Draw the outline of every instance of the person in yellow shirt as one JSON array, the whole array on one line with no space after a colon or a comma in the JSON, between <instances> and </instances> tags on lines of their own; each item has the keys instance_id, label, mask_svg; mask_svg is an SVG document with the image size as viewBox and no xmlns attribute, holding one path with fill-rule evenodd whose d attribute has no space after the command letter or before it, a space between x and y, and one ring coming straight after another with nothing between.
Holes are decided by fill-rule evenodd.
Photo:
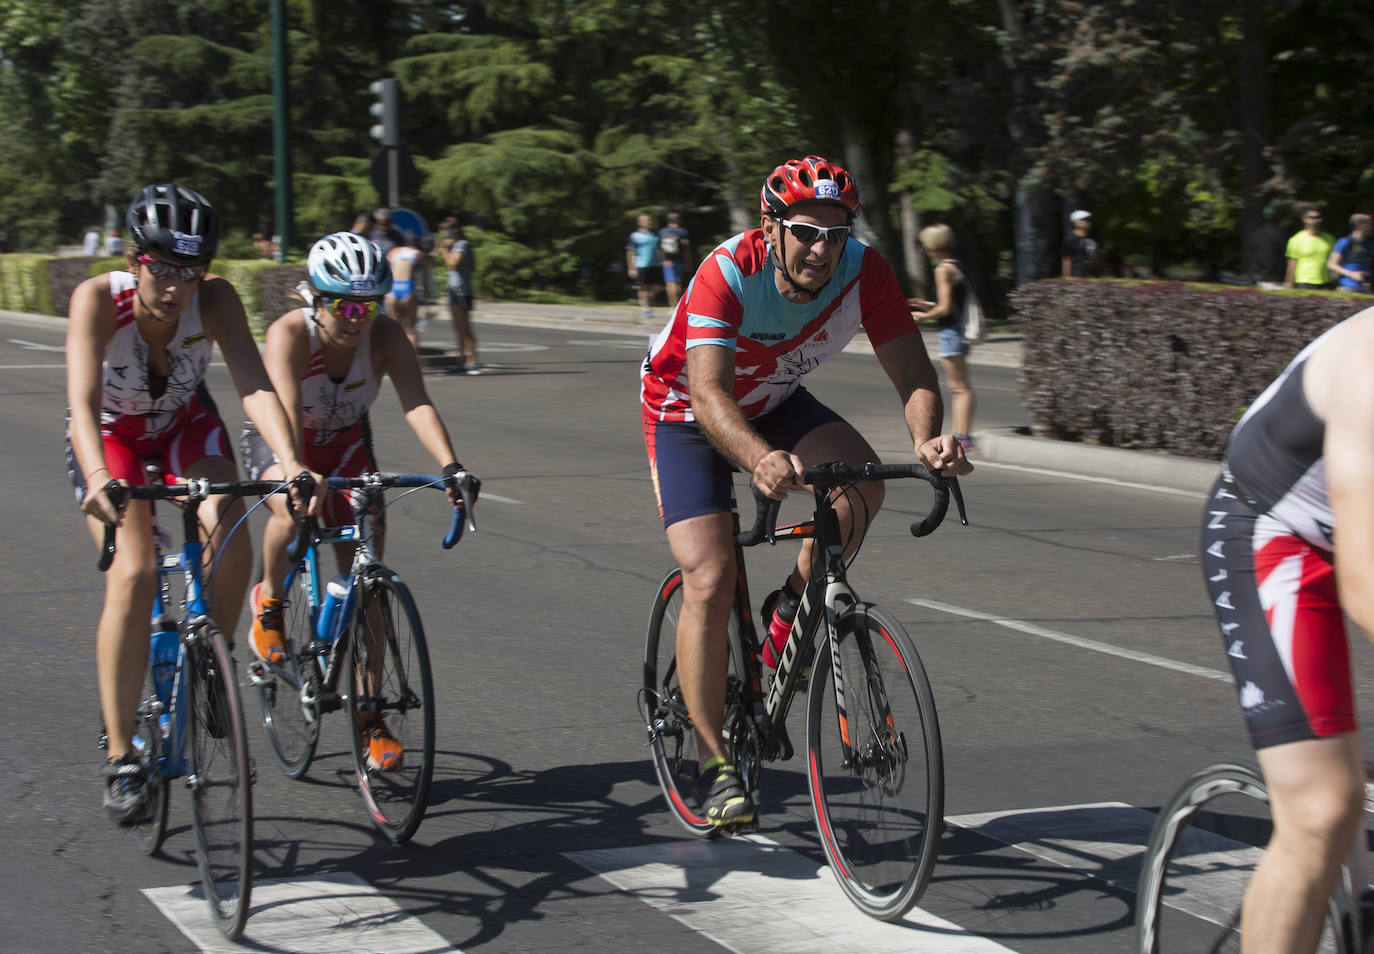
<instances>
[{"instance_id":1,"label":"person in yellow shirt","mask_svg":"<svg viewBox=\"0 0 1374 954\"><path fill-rule=\"evenodd\" d=\"M1302 215L1303 229L1289 239L1286 250L1287 266L1284 287L1293 288L1321 289L1331 287L1327 263L1335 241L1330 234L1321 231L1322 211L1314 206L1306 209Z\"/></svg>"}]
</instances>

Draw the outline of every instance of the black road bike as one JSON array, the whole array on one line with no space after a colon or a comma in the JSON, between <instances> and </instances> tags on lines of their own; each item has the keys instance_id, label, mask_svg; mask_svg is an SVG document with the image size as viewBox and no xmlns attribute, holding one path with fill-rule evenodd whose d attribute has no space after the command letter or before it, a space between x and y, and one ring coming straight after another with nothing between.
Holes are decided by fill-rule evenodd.
<instances>
[{"instance_id":1,"label":"black road bike","mask_svg":"<svg viewBox=\"0 0 1374 954\"><path fill-rule=\"evenodd\" d=\"M805 469L804 482L814 488L814 519L799 524L775 527L779 503L755 492L759 507L755 527L736 536L738 574L730 623L724 738L750 794L757 792L763 762L788 759L794 754L784 726L790 705L799 693L807 696L806 755L810 795L820 840L832 872L849 899L863 912L885 921L900 918L920 898L932 874L943 824L944 779L941 743L934 697L915 646L896 619L876 605L861 601L847 580L847 560L833 503L859 481L919 478L935 490L932 511L910 527L914 536L928 535L943 521L952 492L963 524L968 524L957 480L932 473L917 464L851 466L836 462ZM696 734L677 679L676 633L683 597L681 568L670 569L655 595L648 627L643 687L637 694L656 774L671 812L688 832L705 839L729 832L708 822L699 810L699 762ZM800 540L815 537L818 554L777 668L766 691L759 639L752 620L743 549L765 541ZM772 606L764 606L765 631Z\"/></svg>"}]
</instances>

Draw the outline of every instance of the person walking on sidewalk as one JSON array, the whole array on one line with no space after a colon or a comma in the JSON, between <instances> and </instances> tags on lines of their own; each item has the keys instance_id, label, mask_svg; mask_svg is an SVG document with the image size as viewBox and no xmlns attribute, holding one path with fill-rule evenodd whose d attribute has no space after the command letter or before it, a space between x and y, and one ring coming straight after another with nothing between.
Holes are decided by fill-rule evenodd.
<instances>
[{"instance_id":1,"label":"person walking on sidewalk","mask_svg":"<svg viewBox=\"0 0 1374 954\"><path fill-rule=\"evenodd\" d=\"M971 447L972 421L975 403L967 366L969 344L964 335L965 303L968 292L967 280L959 266L957 237L951 227L941 224L925 227L919 234L919 240L927 255L935 264L933 271L936 289L936 301L911 299L907 302L918 315L917 320L933 321L936 325L939 355L945 374L946 384L951 393L954 435L967 450Z\"/></svg>"},{"instance_id":2,"label":"person walking on sidewalk","mask_svg":"<svg viewBox=\"0 0 1374 954\"><path fill-rule=\"evenodd\" d=\"M653 228L653 216L647 213L639 216L637 229L629 235L626 245L626 256L628 276L637 285L637 294L642 316L648 318L652 316L652 301L659 287L662 283L663 271L660 261L660 236Z\"/></svg>"},{"instance_id":3,"label":"person walking on sidewalk","mask_svg":"<svg viewBox=\"0 0 1374 954\"><path fill-rule=\"evenodd\" d=\"M448 301L456 340L458 363L447 370L447 374L479 374L482 370L478 359L476 334L472 326L471 313L474 306L473 285L474 259L471 245L455 218L449 218L442 223L440 248L447 270Z\"/></svg>"}]
</instances>

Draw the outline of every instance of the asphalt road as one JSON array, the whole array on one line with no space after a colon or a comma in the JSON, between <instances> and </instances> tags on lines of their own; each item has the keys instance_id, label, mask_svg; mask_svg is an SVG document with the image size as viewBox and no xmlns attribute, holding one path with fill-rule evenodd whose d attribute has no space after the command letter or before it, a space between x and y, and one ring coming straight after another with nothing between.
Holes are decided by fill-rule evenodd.
<instances>
[{"instance_id":1,"label":"asphalt road","mask_svg":"<svg viewBox=\"0 0 1374 954\"><path fill-rule=\"evenodd\" d=\"M379 843L346 776L347 742L337 716L326 722L321 756L303 782L281 778L266 751L251 690L244 696L256 758L257 889L246 941L275 951L641 951L793 951L876 945L882 950L1104 954L1129 951L1136 863L1154 809L1191 768L1248 751L1194 558L1202 498L986 464L964 482L972 524L914 541L904 528L925 506L917 486L895 488L852 573L860 594L891 609L914 637L932 680L944 733L949 829L922 912L900 927L878 926L847 906L824 870L797 762L766 768L761 838L703 846L683 840L655 788L634 703L649 601L670 559L653 506L634 399L644 336L480 324L486 375L427 378L464 462L485 480L479 531L446 553L437 544L447 524L438 495L414 495L390 509L387 560L414 589L429 633L438 690L439 755L430 812L412 844L398 849ZM213 948L213 930L187 888L196 881L185 793L173 792L172 830L163 857L147 858L101 815L92 630L102 601L94 548L74 509L62 468L63 326L0 321L0 426L9 488L3 507L10 558L0 564L0 640L7 663L5 769L0 775L0 951L182 951ZM909 454L893 391L871 357L844 354L807 380L816 392L852 419L888 460ZM388 470L431 470L387 389L374 412L379 457ZM981 424L1022 424L1012 368L975 368ZM760 548L748 554L757 595L783 576L790 552ZM233 426L240 420L225 369L216 366L210 383ZM1370 653L1361 640L1356 671L1369 674Z\"/></svg>"}]
</instances>

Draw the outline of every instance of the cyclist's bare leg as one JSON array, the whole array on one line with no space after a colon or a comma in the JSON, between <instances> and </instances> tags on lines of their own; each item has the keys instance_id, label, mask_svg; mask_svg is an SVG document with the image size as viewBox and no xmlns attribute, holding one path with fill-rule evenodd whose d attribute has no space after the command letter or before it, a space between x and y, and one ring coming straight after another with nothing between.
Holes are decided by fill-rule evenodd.
<instances>
[{"instance_id":1,"label":"cyclist's bare leg","mask_svg":"<svg viewBox=\"0 0 1374 954\"><path fill-rule=\"evenodd\" d=\"M1315 951L1326 912L1326 901L1339 874L1339 867L1363 821L1364 769L1357 734L1347 734L1289 743L1259 750L1258 757L1269 792L1275 829L1271 842L1247 889L1242 922L1243 954L1304 954Z\"/></svg>"},{"instance_id":2,"label":"cyclist's bare leg","mask_svg":"<svg viewBox=\"0 0 1374 954\"><path fill-rule=\"evenodd\" d=\"M946 384L951 393L951 407L954 433L966 437L970 435L975 404L975 400L969 379L966 356L948 356L941 359L945 372Z\"/></svg>"},{"instance_id":3,"label":"cyclist's bare leg","mask_svg":"<svg viewBox=\"0 0 1374 954\"><path fill-rule=\"evenodd\" d=\"M834 421L815 428L798 441L792 451L808 466L838 460L851 465L878 461L877 454L859 432L845 421ZM883 481L865 481L858 484L846 494L836 493L835 511L838 519L842 539L846 541L846 554L852 554L861 543L869 523L876 515L886 495ZM801 594L810 575L809 568L815 556L815 540L805 540L790 580L794 593Z\"/></svg>"},{"instance_id":4,"label":"cyclist's bare leg","mask_svg":"<svg viewBox=\"0 0 1374 954\"><path fill-rule=\"evenodd\" d=\"M149 624L156 583L149 502L128 501L117 537L115 558L105 575L105 599L97 631L97 663L101 708L107 735L109 760L117 760L129 751L134 715L141 697L149 650ZM89 516L87 522L98 545L103 544L105 524Z\"/></svg>"},{"instance_id":5,"label":"cyclist's bare leg","mask_svg":"<svg viewBox=\"0 0 1374 954\"><path fill-rule=\"evenodd\" d=\"M457 353L462 363L472 365L478 364L476 335L472 327L470 310L457 301L454 295L449 294L450 313L454 329Z\"/></svg>"},{"instance_id":6,"label":"cyclist's bare leg","mask_svg":"<svg viewBox=\"0 0 1374 954\"><path fill-rule=\"evenodd\" d=\"M266 498L265 504L268 510L268 519L264 529L262 549L263 573L261 584L261 595L266 598L281 599L286 575L290 568L286 551L296 535L295 523L283 494L273 494ZM280 464L273 464L265 469L259 477L265 481L281 481L286 478Z\"/></svg>"},{"instance_id":7,"label":"cyclist's bare leg","mask_svg":"<svg viewBox=\"0 0 1374 954\"><path fill-rule=\"evenodd\" d=\"M215 621L231 646L235 641L234 636L248 588L253 565L252 539L246 523L230 536L231 532L245 512L242 500L235 498L213 497L200 505L198 516L207 545L205 567L207 572L214 566L214 578L209 581L212 608ZM202 477L214 482L227 482L239 479L234 460L220 456L208 456L198 460L188 468L187 477Z\"/></svg>"},{"instance_id":8,"label":"cyclist's bare leg","mask_svg":"<svg viewBox=\"0 0 1374 954\"><path fill-rule=\"evenodd\" d=\"M674 558L683 569L683 603L676 635L676 653L679 681L696 733L703 761L714 754L728 757L722 735L728 653L728 623L733 604L737 573L733 540L733 519L728 511L694 516L670 525L666 532Z\"/></svg>"}]
</instances>

